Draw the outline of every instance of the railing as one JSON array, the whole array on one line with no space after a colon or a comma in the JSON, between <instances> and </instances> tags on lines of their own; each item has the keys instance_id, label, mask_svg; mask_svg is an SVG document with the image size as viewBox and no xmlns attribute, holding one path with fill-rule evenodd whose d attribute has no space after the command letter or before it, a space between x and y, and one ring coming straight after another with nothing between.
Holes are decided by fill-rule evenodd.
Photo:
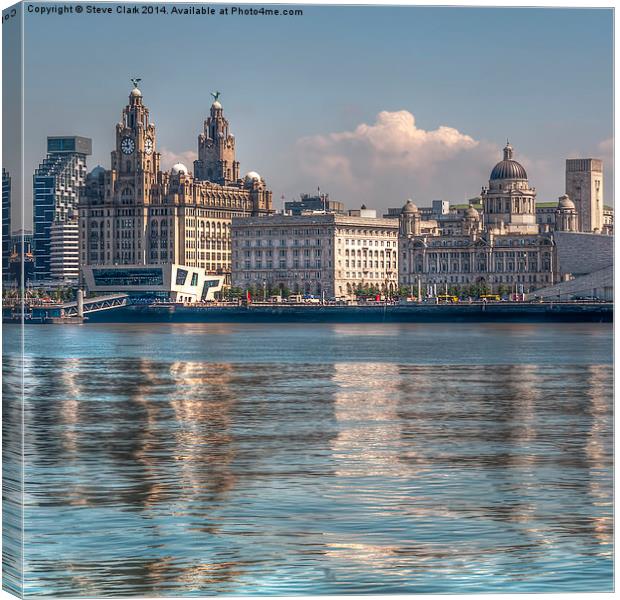
<instances>
[{"instance_id":1,"label":"railing","mask_svg":"<svg viewBox=\"0 0 620 600\"><path fill-rule=\"evenodd\" d=\"M90 298L85 298L83 302L83 313L85 314L122 307L130 304L129 296L125 294L119 294L119 295ZM72 302L63 304L62 307L65 316L78 316L78 302Z\"/></svg>"}]
</instances>

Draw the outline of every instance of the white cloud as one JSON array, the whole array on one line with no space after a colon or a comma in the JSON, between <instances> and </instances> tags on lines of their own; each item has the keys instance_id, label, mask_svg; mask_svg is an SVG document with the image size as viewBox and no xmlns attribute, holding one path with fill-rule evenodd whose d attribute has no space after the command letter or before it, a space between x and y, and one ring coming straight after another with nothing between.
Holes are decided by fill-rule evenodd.
<instances>
[{"instance_id":1,"label":"white cloud","mask_svg":"<svg viewBox=\"0 0 620 600\"><path fill-rule=\"evenodd\" d=\"M414 115L407 111L403 110L394 112L383 111L378 114L374 125L360 124L354 132L335 133L330 135L328 139L333 142L347 142L367 144L374 149L377 160L413 167L420 166L438 159L444 159L460 150L475 147L478 143L472 138L451 127L442 126L432 131L426 131L417 127Z\"/></svg>"},{"instance_id":2,"label":"white cloud","mask_svg":"<svg viewBox=\"0 0 620 600\"><path fill-rule=\"evenodd\" d=\"M378 114L373 124L362 123L353 130L306 137L297 141L297 152L300 169L303 175L333 192L331 196L353 206L362 202L382 208L397 206L412 194L427 205L431 199L442 197L453 200L461 200L479 192L481 185L486 183L489 171L500 156L498 147L475 139L453 127L443 125L433 130L426 130L417 126L414 114L405 110L391 112L383 111Z\"/></svg>"},{"instance_id":3,"label":"white cloud","mask_svg":"<svg viewBox=\"0 0 620 600\"><path fill-rule=\"evenodd\" d=\"M180 162L184 164L193 172L193 163L197 158L197 152L190 150L182 151L177 153L162 146L160 163L161 169L165 171L170 169L175 164Z\"/></svg>"},{"instance_id":4,"label":"white cloud","mask_svg":"<svg viewBox=\"0 0 620 600\"><path fill-rule=\"evenodd\" d=\"M598 150L600 153L600 157L603 161L604 181L604 202L609 205L615 206L615 201L614 186L615 182L614 157L614 138L611 137L601 141L598 145Z\"/></svg>"},{"instance_id":5,"label":"white cloud","mask_svg":"<svg viewBox=\"0 0 620 600\"><path fill-rule=\"evenodd\" d=\"M610 158L613 154L614 141L613 136L602 141L598 145L598 149L600 152Z\"/></svg>"}]
</instances>

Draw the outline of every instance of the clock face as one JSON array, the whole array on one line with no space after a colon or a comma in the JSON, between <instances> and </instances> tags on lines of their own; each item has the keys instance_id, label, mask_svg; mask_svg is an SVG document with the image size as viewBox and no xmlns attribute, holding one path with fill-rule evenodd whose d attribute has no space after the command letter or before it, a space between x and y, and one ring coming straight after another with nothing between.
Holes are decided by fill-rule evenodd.
<instances>
[{"instance_id":1,"label":"clock face","mask_svg":"<svg viewBox=\"0 0 620 600\"><path fill-rule=\"evenodd\" d=\"M147 155L148 155L152 154L153 150L153 141L151 138L147 137L145 141L144 148Z\"/></svg>"},{"instance_id":2,"label":"clock face","mask_svg":"<svg viewBox=\"0 0 620 600\"><path fill-rule=\"evenodd\" d=\"M135 143L132 138L128 137L124 137L121 142L121 149L124 154L129 155L133 153L135 148Z\"/></svg>"}]
</instances>

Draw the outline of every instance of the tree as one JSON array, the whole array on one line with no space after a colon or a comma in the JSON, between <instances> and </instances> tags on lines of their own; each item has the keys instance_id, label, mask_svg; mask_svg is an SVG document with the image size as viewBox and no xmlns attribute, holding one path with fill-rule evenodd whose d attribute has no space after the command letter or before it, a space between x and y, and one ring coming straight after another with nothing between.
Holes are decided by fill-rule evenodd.
<instances>
[{"instance_id":1,"label":"tree","mask_svg":"<svg viewBox=\"0 0 620 600\"><path fill-rule=\"evenodd\" d=\"M510 288L504 284L500 284L498 287L498 294L501 296L505 296L509 294L510 292Z\"/></svg>"},{"instance_id":2,"label":"tree","mask_svg":"<svg viewBox=\"0 0 620 600\"><path fill-rule=\"evenodd\" d=\"M475 298L479 297L480 292L477 284L471 284L465 288L464 289L465 295L468 297Z\"/></svg>"},{"instance_id":3,"label":"tree","mask_svg":"<svg viewBox=\"0 0 620 600\"><path fill-rule=\"evenodd\" d=\"M234 300L240 298L243 294L243 290L238 287L231 286L224 291L223 296L226 300Z\"/></svg>"}]
</instances>

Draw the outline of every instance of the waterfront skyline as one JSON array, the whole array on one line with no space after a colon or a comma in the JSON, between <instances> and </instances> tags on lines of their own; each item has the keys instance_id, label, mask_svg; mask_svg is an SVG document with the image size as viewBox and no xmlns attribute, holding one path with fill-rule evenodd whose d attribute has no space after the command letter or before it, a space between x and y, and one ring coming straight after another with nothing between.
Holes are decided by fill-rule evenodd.
<instances>
[{"instance_id":1,"label":"waterfront skyline","mask_svg":"<svg viewBox=\"0 0 620 600\"><path fill-rule=\"evenodd\" d=\"M99 163L108 169L119 106L125 105L128 78L137 76L157 128L164 169L181 160L190 166L196 151L196 141L212 99L209 92L218 90L238 143L238 157L244 170L256 169L274 192L274 207L318 187L352 208L364 202L380 209L402 204L411 195L421 207L438 197L457 203L478 194L507 136L514 144L541 201L554 201L564 190L564 161L568 156L599 157L605 161L606 204L613 204L611 11L598 10L353 7L303 7L305 16L280 19L142 16L138 29L134 17L112 15L99 22L96 15L26 16L26 203L29 210L30 176L43 155L46 135L84 135L94 139L89 169ZM94 62L104 49L106 60L102 66ZM59 102L41 103L41 97L57 98ZM110 26L115 29L114 44L109 41Z\"/></svg>"}]
</instances>

